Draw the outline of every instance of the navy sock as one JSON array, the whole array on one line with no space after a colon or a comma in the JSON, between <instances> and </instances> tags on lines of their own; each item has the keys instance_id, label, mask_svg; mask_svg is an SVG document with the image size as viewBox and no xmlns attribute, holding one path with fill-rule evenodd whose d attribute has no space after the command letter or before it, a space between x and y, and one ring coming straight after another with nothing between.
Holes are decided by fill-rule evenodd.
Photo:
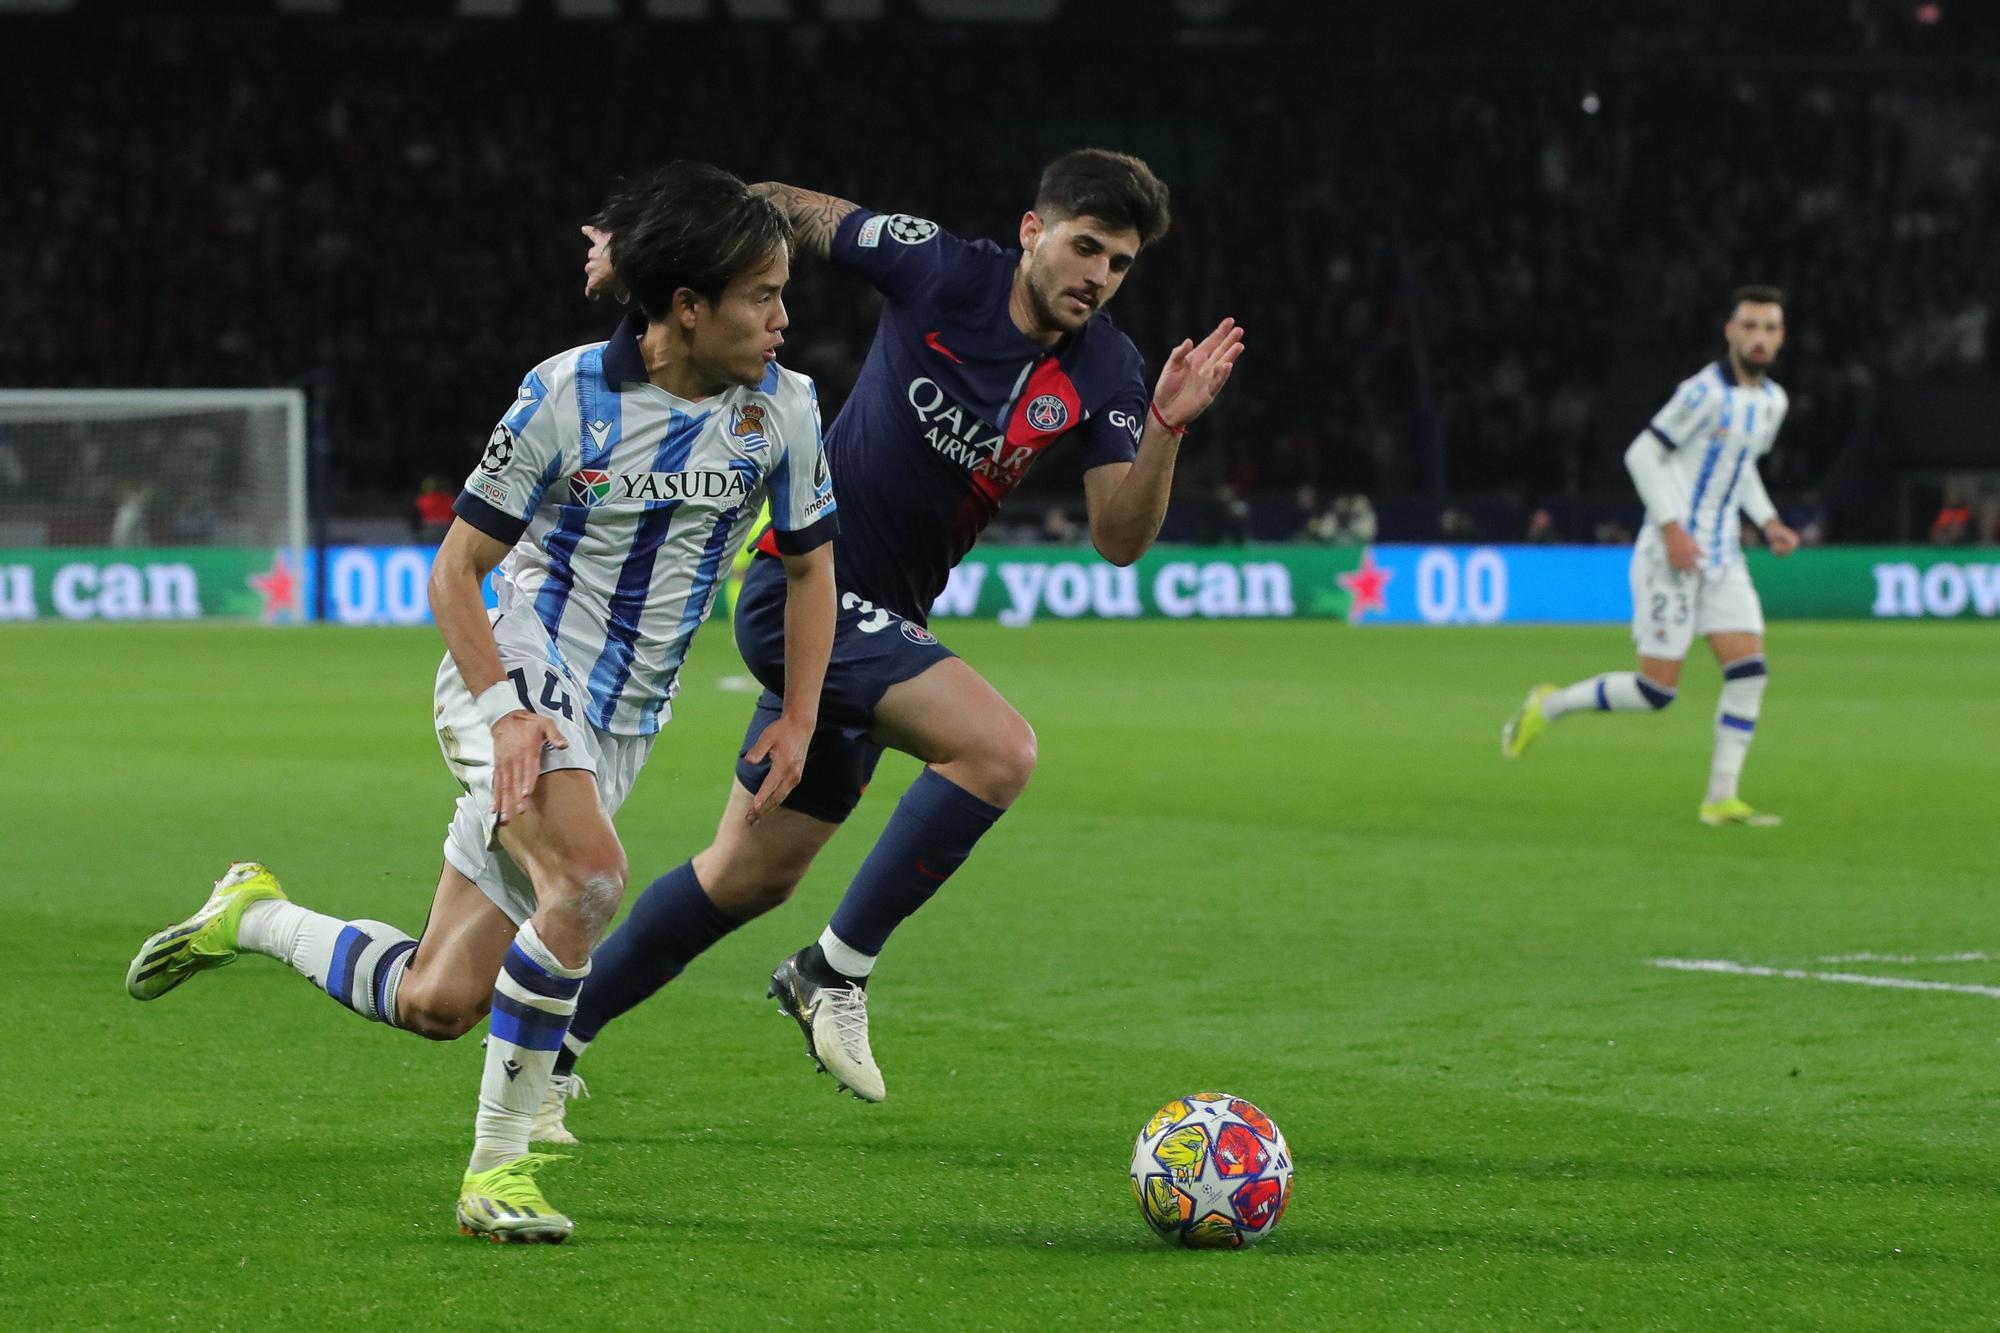
<instances>
[{"instance_id":1,"label":"navy sock","mask_svg":"<svg viewBox=\"0 0 2000 1333\"><path fill-rule=\"evenodd\" d=\"M704 891L690 861L656 879L634 903L625 921L594 951L591 973L584 987L570 1031L580 1043L594 1040L604 1025L644 1001L681 972L695 958L741 924L719 911ZM556 1072L566 1074L576 1058L566 1049Z\"/></svg>"},{"instance_id":2,"label":"navy sock","mask_svg":"<svg viewBox=\"0 0 2000 1333\"><path fill-rule=\"evenodd\" d=\"M878 955L889 936L902 921L922 906L967 858L978 840L1004 812L973 795L927 767L899 802L884 831L850 885L831 920L830 928L839 941L868 956Z\"/></svg>"},{"instance_id":3,"label":"navy sock","mask_svg":"<svg viewBox=\"0 0 2000 1333\"><path fill-rule=\"evenodd\" d=\"M840 972L827 959L820 945L815 943L802 950L797 956L797 964L801 973L814 983L824 987L853 986L866 989L868 977L852 977Z\"/></svg>"}]
</instances>

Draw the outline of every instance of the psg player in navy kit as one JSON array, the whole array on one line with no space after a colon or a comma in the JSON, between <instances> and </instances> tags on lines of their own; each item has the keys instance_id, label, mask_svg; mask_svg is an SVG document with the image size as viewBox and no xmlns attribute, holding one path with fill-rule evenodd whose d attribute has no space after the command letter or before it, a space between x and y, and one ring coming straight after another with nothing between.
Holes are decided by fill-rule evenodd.
<instances>
[{"instance_id":1,"label":"psg player in navy kit","mask_svg":"<svg viewBox=\"0 0 2000 1333\"><path fill-rule=\"evenodd\" d=\"M825 453L843 509L835 556L841 610L804 777L782 805L751 817L763 767L743 760L712 844L645 890L623 925L598 948L537 1137L573 1143L561 1122L564 1099L577 1092L575 1058L607 1021L640 1003L731 929L785 901L857 801L887 746L925 761L819 939L777 966L770 991L804 1030L812 1055L850 1091L869 1102L886 1096L868 1039L866 982L890 933L937 891L1026 787L1037 760L1033 729L987 681L925 628L931 600L1037 457L1060 442L1081 452L1090 535L1105 559L1127 566L1151 547L1166 512L1180 437L1223 388L1242 349L1243 331L1226 318L1205 339L1176 346L1149 395L1138 350L1102 313L1141 251L1168 228L1167 189L1140 159L1100 150L1075 150L1047 166L1014 250L959 238L918 216L876 213L831 196L773 183L757 186L791 217L799 250L824 256L872 280L886 298L876 336L851 396L827 434ZM745 749L781 714L786 582L768 544L746 575L735 622L740 651L765 690L746 734ZM616 293L614 216L584 230L595 243L585 270L591 294Z\"/></svg>"}]
</instances>

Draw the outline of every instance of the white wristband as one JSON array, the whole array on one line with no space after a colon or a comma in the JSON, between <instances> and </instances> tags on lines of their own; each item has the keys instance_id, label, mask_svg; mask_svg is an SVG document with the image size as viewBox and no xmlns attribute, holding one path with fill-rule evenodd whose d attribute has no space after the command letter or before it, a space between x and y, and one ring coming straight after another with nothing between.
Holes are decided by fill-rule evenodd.
<instances>
[{"instance_id":1,"label":"white wristband","mask_svg":"<svg viewBox=\"0 0 2000 1333\"><path fill-rule=\"evenodd\" d=\"M505 678L489 687L476 698L475 705L484 718L490 730L502 718L515 711L522 711L519 695L512 680Z\"/></svg>"}]
</instances>

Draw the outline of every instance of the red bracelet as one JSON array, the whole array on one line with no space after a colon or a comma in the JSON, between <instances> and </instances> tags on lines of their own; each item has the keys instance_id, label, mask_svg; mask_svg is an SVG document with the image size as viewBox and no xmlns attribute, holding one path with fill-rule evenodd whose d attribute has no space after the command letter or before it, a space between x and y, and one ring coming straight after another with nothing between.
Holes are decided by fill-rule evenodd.
<instances>
[{"instance_id":1,"label":"red bracelet","mask_svg":"<svg viewBox=\"0 0 2000 1333\"><path fill-rule=\"evenodd\" d=\"M1158 409L1156 402L1150 402L1149 410L1154 419L1166 429L1178 436L1184 436L1187 432L1187 426L1176 426L1169 422Z\"/></svg>"}]
</instances>

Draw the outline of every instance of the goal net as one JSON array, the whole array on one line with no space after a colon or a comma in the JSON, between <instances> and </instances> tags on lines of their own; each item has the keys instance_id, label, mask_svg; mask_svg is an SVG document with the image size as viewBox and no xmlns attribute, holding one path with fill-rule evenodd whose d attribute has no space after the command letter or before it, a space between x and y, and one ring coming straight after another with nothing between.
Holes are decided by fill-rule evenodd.
<instances>
[{"instance_id":1,"label":"goal net","mask_svg":"<svg viewBox=\"0 0 2000 1333\"><path fill-rule=\"evenodd\" d=\"M299 389L256 390L0 390L0 548L52 546L243 546L302 549L305 543L305 398Z\"/></svg>"},{"instance_id":2,"label":"goal net","mask_svg":"<svg viewBox=\"0 0 2000 1333\"><path fill-rule=\"evenodd\" d=\"M268 601L260 607L266 619L303 619L305 608L296 588L306 569L305 395L298 389L204 390L0 390L0 602L0 618L243 614L259 612L252 573L277 574L284 597L275 616ZM202 586L197 607L151 572L169 550ZM137 594L120 592L126 579L140 580Z\"/></svg>"}]
</instances>

